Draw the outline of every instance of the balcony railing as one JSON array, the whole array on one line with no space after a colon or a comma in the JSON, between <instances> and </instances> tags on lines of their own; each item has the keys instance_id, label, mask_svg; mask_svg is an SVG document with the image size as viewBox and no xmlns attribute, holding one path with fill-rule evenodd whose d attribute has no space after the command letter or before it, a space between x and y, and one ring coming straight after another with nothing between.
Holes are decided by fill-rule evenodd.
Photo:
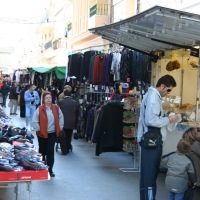
<instances>
[{"instance_id":1,"label":"balcony railing","mask_svg":"<svg viewBox=\"0 0 200 200\"><path fill-rule=\"evenodd\" d=\"M62 43L61 42L61 38L58 39L53 42L53 49L55 50L59 48L61 48Z\"/></svg>"},{"instance_id":2,"label":"balcony railing","mask_svg":"<svg viewBox=\"0 0 200 200\"><path fill-rule=\"evenodd\" d=\"M45 51L46 50L52 47L52 40L50 40L50 41L46 43L44 47L45 47Z\"/></svg>"},{"instance_id":3,"label":"balcony railing","mask_svg":"<svg viewBox=\"0 0 200 200\"><path fill-rule=\"evenodd\" d=\"M97 4L93 5L90 9L90 17L94 16L95 15L110 15L110 4Z\"/></svg>"}]
</instances>

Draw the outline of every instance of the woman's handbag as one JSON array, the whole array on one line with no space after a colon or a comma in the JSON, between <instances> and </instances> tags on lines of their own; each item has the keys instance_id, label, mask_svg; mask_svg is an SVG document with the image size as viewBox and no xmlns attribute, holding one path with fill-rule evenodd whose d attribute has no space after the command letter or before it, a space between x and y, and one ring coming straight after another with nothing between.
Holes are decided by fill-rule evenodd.
<instances>
[{"instance_id":1,"label":"woman's handbag","mask_svg":"<svg viewBox=\"0 0 200 200\"><path fill-rule=\"evenodd\" d=\"M79 137L76 129L74 129L73 132L73 138L76 140L78 140Z\"/></svg>"},{"instance_id":2,"label":"woman's handbag","mask_svg":"<svg viewBox=\"0 0 200 200\"><path fill-rule=\"evenodd\" d=\"M60 133L60 137L66 137L66 132L65 134L64 130L61 130Z\"/></svg>"},{"instance_id":3,"label":"woman's handbag","mask_svg":"<svg viewBox=\"0 0 200 200\"><path fill-rule=\"evenodd\" d=\"M146 148L157 148L161 146L163 142L162 141L162 137L161 133L160 128L154 127L148 127L148 132L145 133L143 137L143 146Z\"/></svg>"}]
</instances>

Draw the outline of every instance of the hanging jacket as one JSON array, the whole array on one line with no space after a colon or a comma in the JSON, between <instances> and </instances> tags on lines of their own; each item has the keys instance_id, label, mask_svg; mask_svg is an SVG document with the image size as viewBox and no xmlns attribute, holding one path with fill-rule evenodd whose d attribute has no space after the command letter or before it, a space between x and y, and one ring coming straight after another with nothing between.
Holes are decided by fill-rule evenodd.
<instances>
[{"instance_id":1,"label":"hanging jacket","mask_svg":"<svg viewBox=\"0 0 200 200\"><path fill-rule=\"evenodd\" d=\"M122 136L123 130L123 107L121 103L117 102L110 102L103 106L99 112L97 120L95 123L94 131L93 132L92 141L93 143L97 143L96 148L96 155L98 155L102 153L103 152L111 152L122 151L123 145L123 134Z\"/></svg>"}]
</instances>

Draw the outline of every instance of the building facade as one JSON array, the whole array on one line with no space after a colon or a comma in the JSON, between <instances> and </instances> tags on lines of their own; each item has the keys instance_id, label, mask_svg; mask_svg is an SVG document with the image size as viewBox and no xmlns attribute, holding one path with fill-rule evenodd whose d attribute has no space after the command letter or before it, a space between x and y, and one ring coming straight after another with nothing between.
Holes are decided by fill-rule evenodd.
<instances>
[{"instance_id":1,"label":"building facade","mask_svg":"<svg viewBox=\"0 0 200 200\"><path fill-rule=\"evenodd\" d=\"M122 20L136 14L136 6L137 8L136 0L124 0L120 1L114 0L66 0L62 1L50 0L49 2L49 6L47 9L46 19L38 26L36 32L38 37L37 48L38 52L36 60L39 66L67 66L67 58L69 54L74 53L80 51L85 51L93 49L102 51L106 51L109 47L110 42L100 37L93 34L88 29L101 26Z\"/></svg>"}]
</instances>

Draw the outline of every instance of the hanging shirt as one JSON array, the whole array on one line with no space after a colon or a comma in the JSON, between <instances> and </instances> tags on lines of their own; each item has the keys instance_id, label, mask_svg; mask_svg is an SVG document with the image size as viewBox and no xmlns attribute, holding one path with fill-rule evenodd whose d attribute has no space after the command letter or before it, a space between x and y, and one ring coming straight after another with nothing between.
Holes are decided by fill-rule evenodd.
<instances>
[{"instance_id":1,"label":"hanging shirt","mask_svg":"<svg viewBox=\"0 0 200 200\"><path fill-rule=\"evenodd\" d=\"M114 81L119 81L120 79L120 68L121 54L118 52L116 52L114 53L113 54L112 62L111 67L112 72L113 70L114 76Z\"/></svg>"}]
</instances>

